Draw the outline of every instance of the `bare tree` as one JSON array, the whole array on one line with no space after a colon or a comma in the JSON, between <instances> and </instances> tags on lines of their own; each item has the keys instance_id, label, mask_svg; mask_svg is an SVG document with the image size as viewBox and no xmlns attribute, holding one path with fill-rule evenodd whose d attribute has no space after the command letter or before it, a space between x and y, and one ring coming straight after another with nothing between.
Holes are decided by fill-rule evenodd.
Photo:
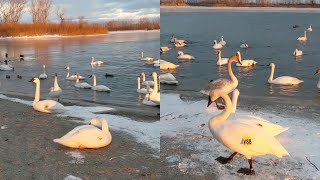
<instances>
[{"instance_id":1,"label":"bare tree","mask_svg":"<svg viewBox=\"0 0 320 180\"><path fill-rule=\"evenodd\" d=\"M48 21L48 19L52 3L52 0L31 0L31 5L30 10L32 15L33 21L34 24L38 24L36 23L42 24L46 24Z\"/></svg>"},{"instance_id":2,"label":"bare tree","mask_svg":"<svg viewBox=\"0 0 320 180\"><path fill-rule=\"evenodd\" d=\"M21 18L24 9L27 2L27 0L0 0L0 10L1 8L0 14L0 18L2 23L7 24L14 24L18 23Z\"/></svg>"},{"instance_id":3,"label":"bare tree","mask_svg":"<svg viewBox=\"0 0 320 180\"><path fill-rule=\"evenodd\" d=\"M62 25L65 21L65 15L66 11L65 8L60 7L62 6L57 6L56 10L56 14L59 19L60 19L60 24Z\"/></svg>"}]
</instances>

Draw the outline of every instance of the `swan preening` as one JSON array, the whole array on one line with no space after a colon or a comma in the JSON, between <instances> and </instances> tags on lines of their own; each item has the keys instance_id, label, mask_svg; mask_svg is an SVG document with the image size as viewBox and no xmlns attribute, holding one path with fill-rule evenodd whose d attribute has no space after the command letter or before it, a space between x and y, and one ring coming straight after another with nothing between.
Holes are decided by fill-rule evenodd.
<instances>
[{"instance_id":1,"label":"swan preening","mask_svg":"<svg viewBox=\"0 0 320 180\"><path fill-rule=\"evenodd\" d=\"M58 98L58 103L59 101L59 99L62 93L62 89L60 87L58 83L58 77L57 73L55 73L54 78L54 83L53 87L50 88L49 97L54 98Z\"/></svg>"},{"instance_id":2,"label":"swan preening","mask_svg":"<svg viewBox=\"0 0 320 180\"><path fill-rule=\"evenodd\" d=\"M101 65L105 63L102 61L96 61L94 57L92 57L91 60L91 65Z\"/></svg>"},{"instance_id":3,"label":"swan preening","mask_svg":"<svg viewBox=\"0 0 320 180\"><path fill-rule=\"evenodd\" d=\"M154 90L151 88L147 88L149 89L145 88L141 88L141 84L140 77L138 77L137 80L137 92L140 93L145 94L150 93ZM149 86L148 84L147 86Z\"/></svg>"},{"instance_id":4,"label":"swan preening","mask_svg":"<svg viewBox=\"0 0 320 180\"><path fill-rule=\"evenodd\" d=\"M174 76L170 73L164 73L166 74L161 74L159 80L160 78L160 83L165 84L173 85L177 85L178 83L178 82Z\"/></svg>"},{"instance_id":5,"label":"swan preening","mask_svg":"<svg viewBox=\"0 0 320 180\"><path fill-rule=\"evenodd\" d=\"M177 69L176 68L180 66L178 65L176 65L170 62L164 60L160 60L160 70Z\"/></svg>"},{"instance_id":6,"label":"swan preening","mask_svg":"<svg viewBox=\"0 0 320 180\"><path fill-rule=\"evenodd\" d=\"M106 87L108 86L102 85L97 85L96 75L94 74L91 76L89 76L93 78L93 86L90 88L95 91L105 92L109 92L111 91L110 88Z\"/></svg>"},{"instance_id":7,"label":"swan preening","mask_svg":"<svg viewBox=\"0 0 320 180\"><path fill-rule=\"evenodd\" d=\"M89 148L101 148L106 146L110 144L112 140L112 137L110 132L109 129L107 121L104 119L92 119L89 125L82 125L75 128L62 137L57 139L52 140L56 143L58 143L67 147L74 148L82 149Z\"/></svg>"},{"instance_id":8,"label":"swan preening","mask_svg":"<svg viewBox=\"0 0 320 180\"><path fill-rule=\"evenodd\" d=\"M217 65L219 65L219 66L228 64L228 62L229 58L222 58L221 55L221 50L218 50L218 58Z\"/></svg>"},{"instance_id":9,"label":"swan preening","mask_svg":"<svg viewBox=\"0 0 320 180\"><path fill-rule=\"evenodd\" d=\"M214 40L213 48L217 50L220 49L224 48L223 47L223 45L219 43L216 42L218 41Z\"/></svg>"},{"instance_id":10,"label":"swan preening","mask_svg":"<svg viewBox=\"0 0 320 180\"><path fill-rule=\"evenodd\" d=\"M144 53L142 51L141 54L141 60L146 61L153 61L153 58L151 57L144 57Z\"/></svg>"},{"instance_id":11,"label":"swan preening","mask_svg":"<svg viewBox=\"0 0 320 180\"><path fill-rule=\"evenodd\" d=\"M316 70L315 75L320 75L320 69L317 69L317 72ZM317 88L320 89L320 77L317 84Z\"/></svg>"},{"instance_id":12,"label":"swan preening","mask_svg":"<svg viewBox=\"0 0 320 180\"><path fill-rule=\"evenodd\" d=\"M224 93L220 94L216 94L211 96L211 101L215 101L216 99L220 97L224 100L226 105L225 110L221 113L211 118L208 123L210 131L215 139L229 149L234 152L232 155L227 158L217 158L222 163L226 163L230 162L237 153L238 153L246 157L248 160L250 168L248 174L255 174L252 163L253 163L252 158L256 156L266 155L269 154L274 155L280 158L284 156L289 156L289 154L283 146L268 132L261 127L257 126L249 125L240 121L227 120L232 111L232 104L230 98L227 94Z\"/></svg>"},{"instance_id":13,"label":"swan preening","mask_svg":"<svg viewBox=\"0 0 320 180\"><path fill-rule=\"evenodd\" d=\"M307 30L308 32L312 32L313 31L312 28L312 23Z\"/></svg>"},{"instance_id":14,"label":"swan preening","mask_svg":"<svg viewBox=\"0 0 320 180\"><path fill-rule=\"evenodd\" d=\"M33 108L38 111L40 112L49 113L59 113L64 111L64 106L61 104L53 100L44 100L40 101L40 80L37 78L33 78L28 82L32 82L36 84L35 95L35 97L33 103Z\"/></svg>"},{"instance_id":15,"label":"swan preening","mask_svg":"<svg viewBox=\"0 0 320 180\"><path fill-rule=\"evenodd\" d=\"M189 60L196 59L194 57L188 54L184 54L183 51L178 51L178 57L176 57L180 60Z\"/></svg>"},{"instance_id":16,"label":"swan preening","mask_svg":"<svg viewBox=\"0 0 320 180\"><path fill-rule=\"evenodd\" d=\"M303 82L305 82L294 77L289 76L285 76L277 77L276 79L272 79L274 78L275 65L274 63L270 63L272 64L267 65L271 67L271 70L270 75L268 81L268 83L274 84L285 85L297 85Z\"/></svg>"},{"instance_id":17,"label":"swan preening","mask_svg":"<svg viewBox=\"0 0 320 180\"><path fill-rule=\"evenodd\" d=\"M73 81L77 80L77 74L71 75L70 74L70 66L68 66L65 68L67 71L66 79L68 80L72 80ZM81 80L84 80L86 78L80 75L79 76L78 78Z\"/></svg>"},{"instance_id":18,"label":"swan preening","mask_svg":"<svg viewBox=\"0 0 320 180\"><path fill-rule=\"evenodd\" d=\"M47 66L43 65L43 73L39 75L39 79L47 79L47 78L46 69L45 71L46 67Z\"/></svg>"},{"instance_id":19,"label":"swan preening","mask_svg":"<svg viewBox=\"0 0 320 180\"><path fill-rule=\"evenodd\" d=\"M296 40L299 41L307 41L307 31L304 31L304 36L302 37L300 37Z\"/></svg>"},{"instance_id":20,"label":"swan preening","mask_svg":"<svg viewBox=\"0 0 320 180\"><path fill-rule=\"evenodd\" d=\"M77 76L75 85L73 85L77 88L86 89L92 89L92 86L89 84L85 82L80 82L79 74L75 75Z\"/></svg>"},{"instance_id":21,"label":"swan preening","mask_svg":"<svg viewBox=\"0 0 320 180\"><path fill-rule=\"evenodd\" d=\"M295 57L299 56L302 56L303 55L303 51L301 50L295 49L294 53L293 51L293 56L297 56Z\"/></svg>"},{"instance_id":22,"label":"swan preening","mask_svg":"<svg viewBox=\"0 0 320 180\"><path fill-rule=\"evenodd\" d=\"M241 60L241 64L239 63L236 64L236 66L240 66L244 67L255 66L253 65L257 64L257 62L253 60Z\"/></svg>"}]
</instances>

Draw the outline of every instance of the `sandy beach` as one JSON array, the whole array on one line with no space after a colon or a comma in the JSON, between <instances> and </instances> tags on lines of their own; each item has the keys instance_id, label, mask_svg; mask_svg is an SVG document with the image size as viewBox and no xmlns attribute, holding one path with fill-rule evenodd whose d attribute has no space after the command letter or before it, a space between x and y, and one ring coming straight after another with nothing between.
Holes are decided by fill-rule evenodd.
<instances>
[{"instance_id":1,"label":"sandy beach","mask_svg":"<svg viewBox=\"0 0 320 180\"><path fill-rule=\"evenodd\" d=\"M80 150L70 149L55 143L51 140L62 136L69 131L83 122L80 118L58 117L55 115L39 113L33 110L32 107L20 103L4 100L0 100L0 107L2 111L0 118L0 146L2 147L0 151L0 179L61 179L74 176L83 179L159 179L160 175L159 165L160 167L159 157L155 151L148 146L136 142L135 138L129 135L124 132L116 131L110 126L110 130L113 137L112 143L107 147L95 150L85 149L87 150Z\"/></svg>"}]
</instances>

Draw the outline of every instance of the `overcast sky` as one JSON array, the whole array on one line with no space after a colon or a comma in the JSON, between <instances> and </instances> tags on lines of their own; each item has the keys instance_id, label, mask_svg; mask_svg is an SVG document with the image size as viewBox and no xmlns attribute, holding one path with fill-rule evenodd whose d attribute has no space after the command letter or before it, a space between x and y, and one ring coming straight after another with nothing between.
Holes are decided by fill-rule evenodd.
<instances>
[{"instance_id":1,"label":"overcast sky","mask_svg":"<svg viewBox=\"0 0 320 180\"><path fill-rule=\"evenodd\" d=\"M65 7L66 11L66 18L78 18L79 16L83 16L89 21L107 21L115 19L138 19L142 17L149 17L151 18L160 17L159 0L53 0L52 10L57 6ZM31 22L31 16L27 9L22 18L22 22ZM52 21L58 21L53 12L49 19Z\"/></svg>"}]
</instances>

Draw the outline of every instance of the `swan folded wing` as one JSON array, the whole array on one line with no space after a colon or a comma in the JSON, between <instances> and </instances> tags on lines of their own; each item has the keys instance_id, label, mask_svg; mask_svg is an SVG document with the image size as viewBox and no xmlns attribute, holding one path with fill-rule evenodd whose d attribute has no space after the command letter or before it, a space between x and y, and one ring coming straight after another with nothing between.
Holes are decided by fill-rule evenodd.
<instances>
[{"instance_id":1,"label":"swan folded wing","mask_svg":"<svg viewBox=\"0 0 320 180\"><path fill-rule=\"evenodd\" d=\"M279 77L273 80L274 83L286 85L287 83L287 85L298 84L302 82L305 82L294 77L288 76L282 76L280 77Z\"/></svg>"},{"instance_id":2,"label":"swan folded wing","mask_svg":"<svg viewBox=\"0 0 320 180\"><path fill-rule=\"evenodd\" d=\"M55 101L51 100L42 100L44 101L40 101L33 105L34 109L41 112L54 113L60 113L64 111L64 106L61 104Z\"/></svg>"},{"instance_id":3,"label":"swan folded wing","mask_svg":"<svg viewBox=\"0 0 320 180\"><path fill-rule=\"evenodd\" d=\"M205 86L203 90L199 91L204 94L209 95L209 94L212 90L217 89L224 88L222 89L228 88L232 86L232 81L231 81L227 79L218 79L216 80L211 82Z\"/></svg>"}]
</instances>

